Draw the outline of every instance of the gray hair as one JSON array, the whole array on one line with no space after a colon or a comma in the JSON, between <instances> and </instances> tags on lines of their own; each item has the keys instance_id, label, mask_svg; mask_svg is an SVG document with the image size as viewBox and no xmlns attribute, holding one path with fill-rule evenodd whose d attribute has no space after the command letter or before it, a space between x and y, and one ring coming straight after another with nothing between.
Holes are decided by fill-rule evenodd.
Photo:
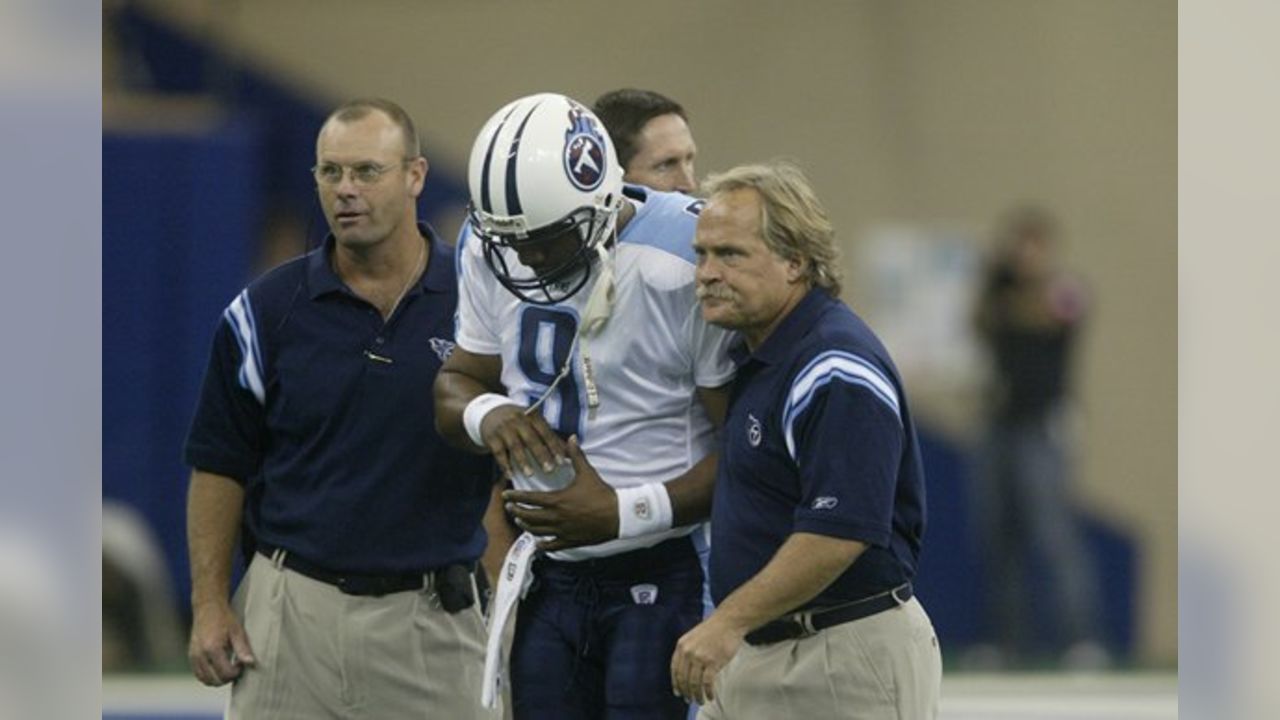
<instances>
[{"instance_id":1,"label":"gray hair","mask_svg":"<svg viewBox=\"0 0 1280 720\"><path fill-rule=\"evenodd\" d=\"M838 257L834 229L824 208L818 199L809 181L799 167L790 161L777 160L762 164L742 165L723 172L710 175L705 181L702 188L707 197L720 193L743 189L755 190L761 198L761 219L762 239L770 250L783 259L806 261L806 278L811 287L820 288L837 297L840 292L841 274L837 265Z\"/></svg>"}]
</instances>

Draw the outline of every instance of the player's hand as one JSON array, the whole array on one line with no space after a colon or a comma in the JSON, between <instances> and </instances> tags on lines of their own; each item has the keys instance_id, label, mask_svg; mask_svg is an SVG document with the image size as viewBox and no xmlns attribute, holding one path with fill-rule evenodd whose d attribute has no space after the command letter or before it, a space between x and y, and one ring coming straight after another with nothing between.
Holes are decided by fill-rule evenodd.
<instances>
[{"instance_id":1,"label":"player's hand","mask_svg":"<svg viewBox=\"0 0 1280 720\"><path fill-rule=\"evenodd\" d=\"M616 492L600 476L590 464L574 436L569 439L568 454L575 471L573 482L561 490L544 492L508 490L503 493L506 508L520 528L533 534L546 538L538 544L545 552L595 544L618 537L619 523Z\"/></svg>"},{"instance_id":2,"label":"player's hand","mask_svg":"<svg viewBox=\"0 0 1280 720\"><path fill-rule=\"evenodd\" d=\"M714 613L678 640L671 662L672 693L689 701L703 704L714 699L716 676L738 651L746 631L732 626Z\"/></svg>"},{"instance_id":3,"label":"player's hand","mask_svg":"<svg viewBox=\"0 0 1280 720\"><path fill-rule=\"evenodd\" d=\"M244 667L255 667L256 661L247 634L227 602L208 602L194 608L194 616L188 652L189 660L194 676L202 683L209 686L220 686L239 677Z\"/></svg>"},{"instance_id":4,"label":"player's hand","mask_svg":"<svg viewBox=\"0 0 1280 720\"><path fill-rule=\"evenodd\" d=\"M565 443L548 425L540 413L526 414L523 408L513 405L503 405L494 409L484 416L481 426L481 436L506 477L514 477L518 474L529 476L535 474L530 458L539 464L543 472L552 472L556 466L565 456Z\"/></svg>"}]
</instances>

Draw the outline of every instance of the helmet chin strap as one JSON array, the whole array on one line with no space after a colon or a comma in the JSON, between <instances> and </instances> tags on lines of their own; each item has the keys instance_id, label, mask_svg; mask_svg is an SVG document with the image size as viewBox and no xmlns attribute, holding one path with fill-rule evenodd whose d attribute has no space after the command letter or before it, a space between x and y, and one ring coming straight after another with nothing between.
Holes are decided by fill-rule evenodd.
<instances>
[{"instance_id":1,"label":"helmet chin strap","mask_svg":"<svg viewBox=\"0 0 1280 720\"><path fill-rule=\"evenodd\" d=\"M614 254L612 250L605 247L606 243L600 243L595 247L600 260L601 273L592 290L583 313L577 339L580 345L580 353L582 360L584 385L587 397L588 417L593 419L599 404L599 394L590 357L588 339L601 331L610 317L616 295L614 272ZM614 243L607 243L611 248L616 247L616 237Z\"/></svg>"},{"instance_id":2,"label":"helmet chin strap","mask_svg":"<svg viewBox=\"0 0 1280 720\"><path fill-rule=\"evenodd\" d=\"M590 337L599 333L607 322L611 314L615 298L614 261L613 252L605 247L617 244L601 242L595 248L599 260L600 274L592 289L584 309L580 323L579 336Z\"/></svg>"}]
</instances>

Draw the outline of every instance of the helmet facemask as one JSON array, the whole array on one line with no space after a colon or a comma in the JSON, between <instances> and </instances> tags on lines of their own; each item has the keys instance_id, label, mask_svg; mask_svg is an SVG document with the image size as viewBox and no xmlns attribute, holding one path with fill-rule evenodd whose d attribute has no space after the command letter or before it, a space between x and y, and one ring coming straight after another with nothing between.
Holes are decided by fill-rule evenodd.
<instances>
[{"instance_id":1,"label":"helmet facemask","mask_svg":"<svg viewBox=\"0 0 1280 720\"><path fill-rule=\"evenodd\" d=\"M556 304L569 299L586 286L591 277L591 269L597 260L597 247L607 243L613 233L621 204L619 197L612 206L580 208L556 222L529 232L521 232L522 228L502 228L500 222L473 207L469 213L469 221L474 232L482 242L485 261L499 283L523 301L540 305ZM536 271L518 260L518 251L524 247L557 244L562 241L574 243L573 249L549 266Z\"/></svg>"}]
</instances>

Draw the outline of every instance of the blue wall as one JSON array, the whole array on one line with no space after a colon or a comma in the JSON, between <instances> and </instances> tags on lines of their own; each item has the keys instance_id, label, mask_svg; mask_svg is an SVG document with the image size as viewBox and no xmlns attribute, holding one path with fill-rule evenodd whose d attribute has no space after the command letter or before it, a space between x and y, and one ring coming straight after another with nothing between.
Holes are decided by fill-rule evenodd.
<instances>
[{"instance_id":1,"label":"blue wall","mask_svg":"<svg viewBox=\"0 0 1280 720\"><path fill-rule=\"evenodd\" d=\"M217 318L248 278L257 247L258 226L264 209L260 178L262 135L253 123L234 121L207 133L183 135L106 135L103 139L103 496L129 502L145 514L162 540L181 600L188 596L184 509L187 472L181 461L181 444L190 420Z\"/></svg>"}]
</instances>

